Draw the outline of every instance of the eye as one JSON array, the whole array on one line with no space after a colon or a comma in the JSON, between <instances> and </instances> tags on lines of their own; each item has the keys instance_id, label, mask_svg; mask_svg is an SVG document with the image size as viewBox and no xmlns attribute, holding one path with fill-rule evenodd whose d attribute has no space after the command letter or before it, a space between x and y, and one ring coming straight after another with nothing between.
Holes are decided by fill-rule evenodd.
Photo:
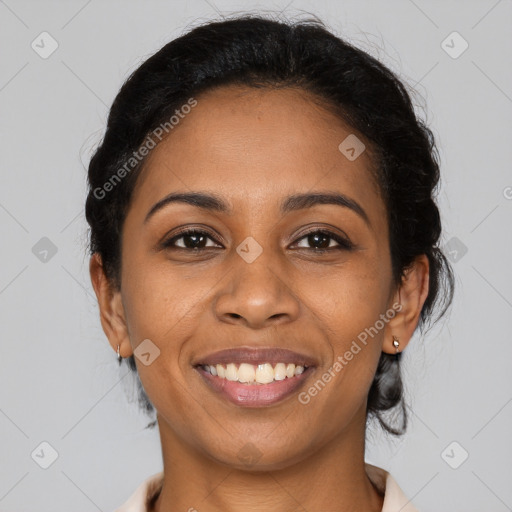
<instances>
[{"instance_id":1,"label":"eye","mask_svg":"<svg viewBox=\"0 0 512 512\"><path fill-rule=\"evenodd\" d=\"M163 242L162 246L165 248L196 251L197 252L208 249L221 247L209 232L199 229L189 228L182 230L169 239ZM321 230L317 229L307 233L297 240L300 241L304 240L313 246L313 251L317 253L329 252L333 250L350 250L355 246L347 239L330 231L323 229ZM207 245L209 239L213 244ZM176 244L182 239L182 244ZM303 249L308 247L299 247ZM334 246L331 242L335 242Z\"/></svg>"},{"instance_id":2,"label":"eye","mask_svg":"<svg viewBox=\"0 0 512 512\"><path fill-rule=\"evenodd\" d=\"M351 250L355 245L347 239L325 229L319 230L310 231L300 238L299 241L304 240L309 244L313 245L314 247L313 251L318 253L327 252L334 250ZM335 244L331 245L334 240Z\"/></svg>"},{"instance_id":3,"label":"eye","mask_svg":"<svg viewBox=\"0 0 512 512\"><path fill-rule=\"evenodd\" d=\"M162 244L164 248L172 248L198 251L215 247L220 247L217 245L205 245L208 240L215 241L209 232L197 229L183 229L178 234L167 240ZM183 245L175 245L178 240L183 240Z\"/></svg>"}]
</instances>

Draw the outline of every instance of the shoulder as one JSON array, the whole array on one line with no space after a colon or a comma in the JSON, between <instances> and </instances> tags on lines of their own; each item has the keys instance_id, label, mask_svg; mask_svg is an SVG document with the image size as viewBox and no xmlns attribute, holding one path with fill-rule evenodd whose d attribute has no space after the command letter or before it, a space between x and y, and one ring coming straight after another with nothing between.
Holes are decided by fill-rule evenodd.
<instances>
[{"instance_id":1,"label":"shoulder","mask_svg":"<svg viewBox=\"0 0 512 512\"><path fill-rule=\"evenodd\" d=\"M401 512L418 512L418 511L402 491L398 484L389 472L381 468L365 462L366 473L374 485L380 492L384 494L384 499L382 512L395 512L399 510Z\"/></svg>"},{"instance_id":2,"label":"shoulder","mask_svg":"<svg viewBox=\"0 0 512 512\"><path fill-rule=\"evenodd\" d=\"M126 502L113 512L147 512L149 503L156 494L160 492L163 482L164 473L162 471L152 475L142 482L130 496Z\"/></svg>"}]
</instances>

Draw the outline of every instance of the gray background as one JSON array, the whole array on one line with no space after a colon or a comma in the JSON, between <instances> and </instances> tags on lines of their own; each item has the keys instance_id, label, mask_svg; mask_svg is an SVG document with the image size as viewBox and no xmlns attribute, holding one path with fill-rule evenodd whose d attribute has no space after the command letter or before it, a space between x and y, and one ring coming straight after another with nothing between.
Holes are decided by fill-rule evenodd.
<instances>
[{"instance_id":1,"label":"gray background","mask_svg":"<svg viewBox=\"0 0 512 512\"><path fill-rule=\"evenodd\" d=\"M376 429L369 432L367 461L388 469L421 512L512 511L511 371L512 283L511 266L512 162L512 4L511 0L449 1L404 0L386 1L291 1L243 2L216 0L172 1L0 1L0 140L0 219L2 247L0 273L0 511L111 511L122 503L145 478L162 468L158 432L143 430L149 419L138 411L133 380L126 367L118 368L115 356L101 329L96 302L89 279L86 251L87 230L83 212L86 165L103 132L109 105L128 74L163 44L198 23L237 11L266 9L300 17L303 10L320 16L331 28L381 60L418 91L415 103L436 134L441 156L443 179L439 198L445 230L443 241L454 261L458 289L450 316L424 336L416 335L406 352L404 369L410 406L411 427L402 440L389 440ZM38 36L45 30L58 42L58 49L45 60L31 48L32 40L48 51L51 41ZM59 454L48 470L39 466L51 453L40 442L47 441ZM455 59L444 50L459 53L464 41L446 37L456 30L470 46Z\"/></svg>"}]
</instances>

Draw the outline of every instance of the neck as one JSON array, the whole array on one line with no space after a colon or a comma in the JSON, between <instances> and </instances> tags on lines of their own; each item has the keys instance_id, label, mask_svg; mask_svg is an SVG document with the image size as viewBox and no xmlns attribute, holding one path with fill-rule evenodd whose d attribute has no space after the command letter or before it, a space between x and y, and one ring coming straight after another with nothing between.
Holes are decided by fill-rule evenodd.
<instances>
[{"instance_id":1,"label":"neck","mask_svg":"<svg viewBox=\"0 0 512 512\"><path fill-rule=\"evenodd\" d=\"M258 470L256 464L253 471L237 469L215 461L186 444L158 417L162 444L164 467L164 480L162 489L150 512L167 512L173 510L212 512L220 510L227 512L243 511L248 512L282 512L299 509L308 510L335 510L341 512L353 512L363 510L370 512L382 512L383 496L374 486L365 471L364 446L365 411L363 409L347 430L298 462L278 469Z\"/></svg>"}]
</instances>

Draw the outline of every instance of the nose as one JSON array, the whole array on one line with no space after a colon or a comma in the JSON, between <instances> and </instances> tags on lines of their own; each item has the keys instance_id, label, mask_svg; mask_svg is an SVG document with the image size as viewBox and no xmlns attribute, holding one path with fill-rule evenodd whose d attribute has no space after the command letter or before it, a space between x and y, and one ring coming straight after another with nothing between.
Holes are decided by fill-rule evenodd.
<instances>
[{"instance_id":1,"label":"nose","mask_svg":"<svg viewBox=\"0 0 512 512\"><path fill-rule=\"evenodd\" d=\"M223 322L235 324L240 324L253 329L259 329L293 321L298 317L300 310L300 303L287 275L268 251L264 251L255 261L249 263L235 254L231 270L222 281L222 285L214 301L214 309L216 317Z\"/></svg>"}]
</instances>

